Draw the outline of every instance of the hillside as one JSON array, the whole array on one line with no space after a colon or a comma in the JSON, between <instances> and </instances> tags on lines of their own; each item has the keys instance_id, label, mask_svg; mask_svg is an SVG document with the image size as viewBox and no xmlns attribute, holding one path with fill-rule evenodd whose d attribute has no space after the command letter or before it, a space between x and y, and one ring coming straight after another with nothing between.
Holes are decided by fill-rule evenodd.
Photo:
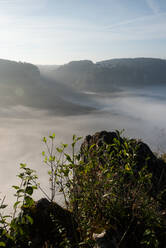
<instances>
[{"instance_id":1,"label":"hillside","mask_svg":"<svg viewBox=\"0 0 166 248\"><path fill-rule=\"evenodd\" d=\"M61 66L54 70L50 71L50 76L60 82L71 86L80 90L93 91L110 91L117 90L122 87L129 87L136 88L145 86L149 86L161 84L166 84L166 60L150 58L138 58L132 59L114 59L98 62L96 64L91 61L87 60L79 61L73 61L67 64Z\"/></svg>"},{"instance_id":2,"label":"hillside","mask_svg":"<svg viewBox=\"0 0 166 248\"><path fill-rule=\"evenodd\" d=\"M166 84L166 60L151 58L136 58L132 59L128 58L130 59L115 59L98 62L97 65L103 68L108 68L110 71L112 80L116 80L118 85L131 86L136 86L142 85L140 86L149 85Z\"/></svg>"},{"instance_id":3,"label":"hillside","mask_svg":"<svg viewBox=\"0 0 166 248\"><path fill-rule=\"evenodd\" d=\"M7 105L19 103L19 99L23 98L26 99L26 96L32 94L36 89L37 88L40 81L40 73L37 67L31 64L11 61L7 60L0 60L0 94L1 98L0 99L1 105Z\"/></svg>"},{"instance_id":4,"label":"hillside","mask_svg":"<svg viewBox=\"0 0 166 248\"><path fill-rule=\"evenodd\" d=\"M42 76L37 66L28 63L24 63L6 60L0 59L0 101L1 107L7 107L20 106L29 107L42 110L46 110L50 112L55 113L59 115L72 115L78 113L85 113L90 112L91 108L87 106L80 106L79 102L76 103L71 101L70 98L71 95L76 95L72 90L66 87L58 85L55 80L51 80Z\"/></svg>"},{"instance_id":5,"label":"hillside","mask_svg":"<svg viewBox=\"0 0 166 248\"><path fill-rule=\"evenodd\" d=\"M137 58L135 59L115 59L94 63L88 60L78 61L73 61L61 66L40 66L38 67L32 64L17 62L6 60L0 60L0 101L1 107L18 106L30 107L35 109L44 110L57 115L72 115L88 113L98 108L98 104L96 98L84 93L88 92L109 93L117 91L120 91L125 88L135 89L150 86L159 86L166 85L166 60L147 58Z\"/></svg>"}]
</instances>

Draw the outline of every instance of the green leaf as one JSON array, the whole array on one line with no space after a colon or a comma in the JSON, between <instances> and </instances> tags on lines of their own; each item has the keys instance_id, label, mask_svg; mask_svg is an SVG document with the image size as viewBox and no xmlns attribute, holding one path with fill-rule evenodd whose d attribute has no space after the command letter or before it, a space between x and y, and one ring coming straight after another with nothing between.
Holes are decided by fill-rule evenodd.
<instances>
[{"instance_id":1,"label":"green leaf","mask_svg":"<svg viewBox=\"0 0 166 248\"><path fill-rule=\"evenodd\" d=\"M53 140L55 137L55 133L53 133L53 134L48 137Z\"/></svg>"},{"instance_id":2,"label":"green leaf","mask_svg":"<svg viewBox=\"0 0 166 248\"><path fill-rule=\"evenodd\" d=\"M17 194L24 193L24 189L18 189L17 192Z\"/></svg>"},{"instance_id":3,"label":"green leaf","mask_svg":"<svg viewBox=\"0 0 166 248\"><path fill-rule=\"evenodd\" d=\"M78 141L82 139L83 137L81 135L79 138L78 136L76 140Z\"/></svg>"},{"instance_id":4,"label":"green leaf","mask_svg":"<svg viewBox=\"0 0 166 248\"><path fill-rule=\"evenodd\" d=\"M18 201L14 203L13 208L16 209L17 205L22 201Z\"/></svg>"},{"instance_id":5,"label":"green leaf","mask_svg":"<svg viewBox=\"0 0 166 248\"><path fill-rule=\"evenodd\" d=\"M21 163L20 166L20 168L24 168L22 169L26 168L26 164Z\"/></svg>"},{"instance_id":6,"label":"green leaf","mask_svg":"<svg viewBox=\"0 0 166 248\"><path fill-rule=\"evenodd\" d=\"M26 186L25 193L26 193L30 195L34 194L33 193L33 188L29 186L27 188Z\"/></svg>"},{"instance_id":7,"label":"green leaf","mask_svg":"<svg viewBox=\"0 0 166 248\"><path fill-rule=\"evenodd\" d=\"M68 146L68 144L63 144L63 146L62 144L63 148L67 148Z\"/></svg>"},{"instance_id":8,"label":"green leaf","mask_svg":"<svg viewBox=\"0 0 166 248\"><path fill-rule=\"evenodd\" d=\"M55 156L49 156L49 162L55 161Z\"/></svg>"},{"instance_id":9,"label":"green leaf","mask_svg":"<svg viewBox=\"0 0 166 248\"><path fill-rule=\"evenodd\" d=\"M46 137L43 137L43 142L46 143L47 141Z\"/></svg>"},{"instance_id":10,"label":"green leaf","mask_svg":"<svg viewBox=\"0 0 166 248\"><path fill-rule=\"evenodd\" d=\"M92 144L89 149L89 150L93 149L93 147L97 144Z\"/></svg>"},{"instance_id":11,"label":"green leaf","mask_svg":"<svg viewBox=\"0 0 166 248\"><path fill-rule=\"evenodd\" d=\"M45 151L42 151L42 155L45 156Z\"/></svg>"},{"instance_id":12,"label":"green leaf","mask_svg":"<svg viewBox=\"0 0 166 248\"><path fill-rule=\"evenodd\" d=\"M63 171L65 177L67 177L69 174L69 169L67 167L66 170Z\"/></svg>"},{"instance_id":13,"label":"green leaf","mask_svg":"<svg viewBox=\"0 0 166 248\"><path fill-rule=\"evenodd\" d=\"M12 187L17 190L19 189L19 186L17 186L13 185Z\"/></svg>"},{"instance_id":14,"label":"green leaf","mask_svg":"<svg viewBox=\"0 0 166 248\"><path fill-rule=\"evenodd\" d=\"M21 173L17 176L22 179L24 177L24 173Z\"/></svg>"},{"instance_id":15,"label":"green leaf","mask_svg":"<svg viewBox=\"0 0 166 248\"><path fill-rule=\"evenodd\" d=\"M21 236L23 236L24 233L23 228L22 229L19 225L19 231Z\"/></svg>"},{"instance_id":16,"label":"green leaf","mask_svg":"<svg viewBox=\"0 0 166 248\"><path fill-rule=\"evenodd\" d=\"M5 243L1 241L0 243L0 247L6 247L6 244Z\"/></svg>"},{"instance_id":17,"label":"green leaf","mask_svg":"<svg viewBox=\"0 0 166 248\"><path fill-rule=\"evenodd\" d=\"M33 189L38 189L38 187L36 186L32 186Z\"/></svg>"},{"instance_id":18,"label":"green leaf","mask_svg":"<svg viewBox=\"0 0 166 248\"><path fill-rule=\"evenodd\" d=\"M32 226L33 223L33 221L32 217L31 217L28 215L26 215L26 218Z\"/></svg>"},{"instance_id":19,"label":"green leaf","mask_svg":"<svg viewBox=\"0 0 166 248\"><path fill-rule=\"evenodd\" d=\"M56 148L57 152L62 153L63 151L63 149L58 147Z\"/></svg>"},{"instance_id":20,"label":"green leaf","mask_svg":"<svg viewBox=\"0 0 166 248\"><path fill-rule=\"evenodd\" d=\"M72 161L71 157L67 154L66 153L64 154L67 160L72 163Z\"/></svg>"},{"instance_id":21,"label":"green leaf","mask_svg":"<svg viewBox=\"0 0 166 248\"><path fill-rule=\"evenodd\" d=\"M146 236L151 234L151 230L150 229L146 229L144 233L145 237Z\"/></svg>"},{"instance_id":22,"label":"green leaf","mask_svg":"<svg viewBox=\"0 0 166 248\"><path fill-rule=\"evenodd\" d=\"M29 207L33 205L34 203L34 201L31 197L27 196L25 198L26 205Z\"/></svg>"},{"instance_id":23,"label":"green leaf","mask_svg":"<svg viewBox=\"0 0 166 248\"><path fill-rule=\"evenodd\" d=\"M125 170L128 171L132 170L131 169L131 168L127 163L125 166Z\"/></svg>"}]
</instances>

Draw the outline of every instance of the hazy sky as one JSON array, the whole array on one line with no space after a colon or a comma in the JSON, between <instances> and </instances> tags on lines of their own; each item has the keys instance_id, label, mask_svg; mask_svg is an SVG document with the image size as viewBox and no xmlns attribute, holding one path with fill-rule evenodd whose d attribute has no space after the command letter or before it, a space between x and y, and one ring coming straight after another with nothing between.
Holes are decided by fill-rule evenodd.
<instances>
[{"instance_id":1,"label":"hazy sky","mask_svg":"<svg viewBox=\"0 0 166 248\"><path fill-rule=\"evenodd\" d=\"M21 61L25 61L40 64L62 64L72 60L89 59L96 61L119 57L155 57L166 58L165 48L166 40L166 0L0 0L0 58Z\"/></svg>"}]
</instances>

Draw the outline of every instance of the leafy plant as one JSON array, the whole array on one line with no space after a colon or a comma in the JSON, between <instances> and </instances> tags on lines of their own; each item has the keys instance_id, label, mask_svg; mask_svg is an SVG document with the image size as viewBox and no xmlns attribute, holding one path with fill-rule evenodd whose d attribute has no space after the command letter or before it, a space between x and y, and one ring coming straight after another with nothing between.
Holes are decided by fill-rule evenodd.
<instances>
[{"instance_id":1,"label":"leafy plant","mask_svg":"<svg viewBox=\"0 0 166 248\"><path fill-rule=\"evenodd\" d=\"M76 147L78 142L81 138L74 135L71 146L64 144L57 146L55 144L55 134L42 138L46 148L42 153L44 159L44 163L48 167L48 171L50 187L50 196L48 196L36 182L37 177L34 171L30 169L24 164L20 165L21 172L18 176L21 181L19 186L14 185L16 200L12 216L4 216L1 211L0 220L0 247L30 247L33 245L30 241L29 227L33 224L33 219L27 210L32 209L35 203L32 197L34 189L41 189L51 206L56 206L55 199L57 192L60 192L64 198L66 216L70 213L72 213L71 225L77 226L75 236L79 231L79 238L76 244L72 244L64 225L56 220L56 215L51 212L49 217L52 222L51 225L55 225L61 241L59 247L93 247L94 243L93 234L105 231L116 247L136 247L151 248L162 247L166 241L165 234L166 233L165 206L160 200L165 192L165 189L155 195L152 194L153 188L153 177L152 173L149 169L149 160L148 156L140 166L138 159L139 142L125 138L121 139L121 134L117 130L116 135L111 144L103 142L100 144L94 143L89 146L83 146L80 152L76 152ZM47 240L44 247L58 247L51 242ZM1 200L0 211L7 207L4 202L5 198ZM66 151L70 149L70 154Z\"/></svg>"},{"instance_id":2,"label":"leafy plant","mask_svg":"<svg viewBox=\"0 0 166 248\"><path fill-rule=\"evenodd\" d=\"M125 138L121 139L119 131L116 138L114 139L112 144L103 144L101 147L94 144L80 153L75 153L75 146L80 138L73 136L72 149L72 155L67 154L65 150L67 146L66 144L56 148L56 152L58 152L59 156L53 154L53 145L51 145L51 153L49 149L48 150L50 157L45 157L45 162L52 168L49 172L52 185L51 190L53 189L52 196L55 196L55 189L63 193L66 205L66 207L72 211L78 224L83 245L93 243L92 237L95 232L99 233L107 229L116 239L118 247L123 246L129 242L135 243L140 247L158 247L159 242L158 240L166 231L165 226L160 209L160 202L150 194L152 187L152 175L147 168L148 156L139 170L137 163L137 151L139 146L135 140L129 140ZM46 137L42 140L47 144ZM50 136L52 141L54 136Z\"/></svg>"},{"instance_id":3,"label":"leafy plant","mask_svg":"<svg viewBox=\"0 0 166 248\"><path fill-rule=\"evenodd\" d=\"M4 240L0 242L0 247L15 247L19 248L24 247L29 247L29 235L27 227L26 229L27 224L33 224L33 220L30 215L26 214L25 214L24 210L30 208L34 203L34 201L32 197L33 192L38 188L36 180L37 178L35 171L29 168L27 168L26 164L20 164L20 169L23 171L19 173L18 176L21 181L19 186L16 185L12 186L16 191L17 192L13 195L16 197L16 201L13 206L13 213L14 214L5 216L1 214L0 213L1 219L0 223L1 227L0 240ZM0 209L4 209L8 206L4 204L4 198L1 203Z\"/></svg>"},{"instance_id":4,"label":"leafy plant","mask_svg":"<svg viewBox=\"0 0 166 248\"><path fill-rule=\"evenodd\" d=\"M66 152L67 147L68 149L68 144L63 144L63 143L59 146L55 146L54 142L55 138L55 134L49 136L49 140L45 137L44 136L43 141L46 147L46 151L43 151L42 154L44 158L44 162L49 168L48 173L49 177L50 187L51 194L50 201L54 201L56 193L57 192L61 192L63 195L65 202L65 207L68 208L69 201L69 196L71 193L71 187L73 187L73 170L77 162L78 156L75 152L75 146L77 142L82 138L80 137L75 137L77 136L73 135L72 145L71 143L72 156Z\"/></svg>"}]
</instances>

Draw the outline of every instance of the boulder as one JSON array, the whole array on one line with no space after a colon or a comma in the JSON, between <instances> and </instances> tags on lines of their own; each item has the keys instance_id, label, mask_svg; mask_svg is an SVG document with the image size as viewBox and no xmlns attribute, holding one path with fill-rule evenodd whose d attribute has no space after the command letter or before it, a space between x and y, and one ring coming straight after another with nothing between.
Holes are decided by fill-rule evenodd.
<instances>
[{"instance_id":1,"label":"boulder","mask_svg":"<svg viewBox=\"0 0 166 248\"><path fill-rule=\"evenodd\" d=\"M27 210L30 216L31 216L33 220L33 224L29 227L30 233L29 233L31 244L30 248L37 248L46 247L43 245L47 244L48 245L53 245L50 247L62 247L62 244L66 238L70 244L72 248L76 248L78 246L76 245L79 240L79 234L77 230L77 225L72 213L69 211L65 209L55 202L51 202L46 199L47 198L43 198L38 201L30 209L24 210L24 214L27 214Z\"/></svg>"}]
</instances>

